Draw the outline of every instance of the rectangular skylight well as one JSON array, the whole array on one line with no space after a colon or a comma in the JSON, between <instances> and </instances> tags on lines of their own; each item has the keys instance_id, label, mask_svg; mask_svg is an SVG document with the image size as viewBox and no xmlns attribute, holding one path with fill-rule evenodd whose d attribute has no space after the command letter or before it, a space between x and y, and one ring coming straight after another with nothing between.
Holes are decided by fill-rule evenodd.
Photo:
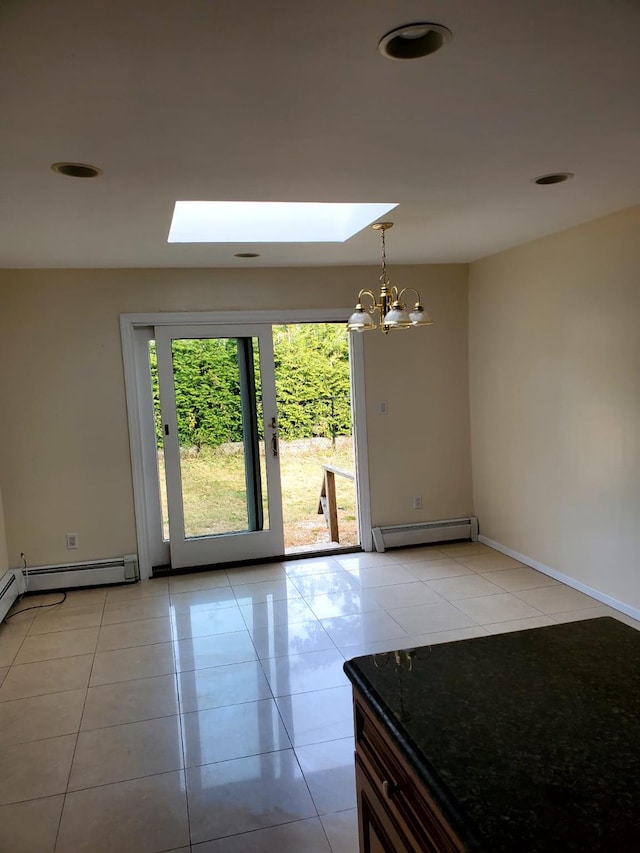
<instances>
[{"instance_id":1,"label":"rectangular skylight well","mask_svg":"<svg viewBox=\"0 0 640 853\"><path fill-rule=\"evenodd\" d=\"M254 243L343 242L397 206L397 203L327 203L305 202L266 202L176 201L167 242L207 243Z\"/></svg>"}]
</instances>

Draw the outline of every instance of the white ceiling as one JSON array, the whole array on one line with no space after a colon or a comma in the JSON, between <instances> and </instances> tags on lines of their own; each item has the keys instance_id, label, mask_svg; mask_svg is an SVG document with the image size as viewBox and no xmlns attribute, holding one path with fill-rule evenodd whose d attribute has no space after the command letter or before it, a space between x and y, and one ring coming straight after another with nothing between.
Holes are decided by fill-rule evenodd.
<instances>
[{"instance_id":1,"label":"white ceiling","mask_svg":"<svg viewBox=\"0 0 640 853\"><path fill-rule=\"evenodd\" d=\"M166 240L175 200L398 201L387 245L390 263L468 261L636 203L640 200L640 2L633 0L157 0L0 0L0 267L148 267L353 264L378 262L378 238L368 228L343 244L168 244ZM439 53L415 62L393 62L379 55L376 44L389 29L415 21L431 21L450 27L454 39ZM53 174L50 163L62 160L92 163L105 171L99 180L76 180ZM576 179L556 186L537 187L529 179L546 172L572 170ZM257 260L235 260L234 251L261 251Z\"/></svg>"}]
</instances>

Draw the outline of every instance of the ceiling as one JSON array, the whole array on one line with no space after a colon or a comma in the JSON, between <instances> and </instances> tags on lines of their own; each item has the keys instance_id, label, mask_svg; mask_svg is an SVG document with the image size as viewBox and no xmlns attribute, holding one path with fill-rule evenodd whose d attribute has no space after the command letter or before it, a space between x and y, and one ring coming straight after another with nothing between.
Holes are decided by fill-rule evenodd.
<instances>
[{"instance_id":1,"label":"ceiling","mask_svg":"<svg viewBox=\"0 0 640 853\"><path fill-rule=\"evenodd\" d=\"M0 0L0 267L208 267L358 264L378 262L378 238L368 228L342 244L167 244L167 236L175 200L226 200L398 202L387 244L390 263L466 262L637 203L640 199L640 1L629 0L321 0ZM376 50L379 39L392 28L416 21L439 22L453 31L453 40L438 54L410 62L389 61ZM50 164L61 159L98 165L105 174L90 181L53 174ZM530 178L554 171L574 171L575 179L555 186L537 187ZM233 258L241 250L261 252L256 260Z\"/></svg>"}]
</instances>

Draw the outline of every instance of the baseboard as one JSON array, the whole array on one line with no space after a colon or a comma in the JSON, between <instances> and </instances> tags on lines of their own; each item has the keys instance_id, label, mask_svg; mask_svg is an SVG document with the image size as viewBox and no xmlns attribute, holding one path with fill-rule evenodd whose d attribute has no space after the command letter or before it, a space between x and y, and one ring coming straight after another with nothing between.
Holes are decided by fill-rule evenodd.
<instances>
[{"instance_id":1,"label":"baseboard","mask_svg":"<svg viewBox=\"0 0 640 853\"><path fill-rule=\"evenodd\" d=\"M376 552L381 553L390 548L413 546L433 543L466 540L477 541L478 531L477 517L467 517L466 518L446 519L441 520L379 527L372 527L372 536Z\"/></svg>"},{"instance_id":2,"label":"baseboard","mask_svg":"<svg viewBox=\"0 0 640 853\"><path fill-rule=\"evenodd\" d=\"M0 577L0 622L2 622L14 603L24 592L24 580L20 569L9 570Z\"/></svg>"},{"instance_id":3,"label":"baseboard","mask_svg":"<svg viewBox=\"0 0 640 853\"><path fill-rule=\"evenodd\" d=\"M540 562L483 535L479 535L478 540L484 544L531 567L552 578L561 582L570 587L590 596L600 602L640 622L640 609L632 607L587 585Z\"/></svg>"}]
</instances>

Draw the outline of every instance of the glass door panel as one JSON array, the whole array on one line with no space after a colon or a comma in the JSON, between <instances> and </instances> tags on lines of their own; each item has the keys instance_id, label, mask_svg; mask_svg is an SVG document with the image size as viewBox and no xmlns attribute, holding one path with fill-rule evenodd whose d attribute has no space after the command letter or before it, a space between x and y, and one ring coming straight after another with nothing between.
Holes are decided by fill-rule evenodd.
<instances>
[{"instance_id":1,"label":"glass door panel","mask_svg":"<svg viewBox=\"0 0 640 853\"><path fill-rule=\"evenodd\" d=\"M280 555L283 551L272 347L269 330L258 327L158 327L156 333L163 444L172 564L174 568Z\"/></svg>"}]
</instances>

